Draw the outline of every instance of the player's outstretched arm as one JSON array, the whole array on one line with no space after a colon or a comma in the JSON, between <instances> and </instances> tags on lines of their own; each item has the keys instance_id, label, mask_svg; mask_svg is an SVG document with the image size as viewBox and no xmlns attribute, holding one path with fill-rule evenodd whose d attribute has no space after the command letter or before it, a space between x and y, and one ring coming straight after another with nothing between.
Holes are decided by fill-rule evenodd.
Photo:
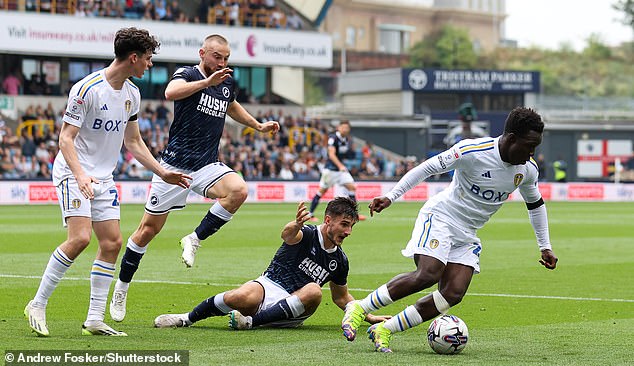
<instances>
[{"instance_id":1,"label":"player's outstretched arm","mask_svg":"<svg viewBox=\"0 0 634 366\"><path fill-rule=\"evenodd\" d=\"M541 254L540 264L541 264L548 269L555 269L558 259L552 251L552 247L550 243L548 221L546 208L543 199L539 198L537 201L530 203L526 202L530 221L535 233Z\"/></svg>"},{"instance_id":2,"label":"player's outstretched arm","mask_svg":"<svg viewBox=\"0 0 634 366\"><path fill-rule=\"evenodd\" d=\"M211 86L216 86L220 84L225 80L230 77L230 75L233 70L228 68L224 68L215 72L207 78L201 80L189 81L179 78L171 80L168 84L164 93L166 100L180 100L188 97L201 90Z\"/></svg>"},{"instance_id":3,"label":"player's outstretched arm","mask_svg":"<svg viewBox=\"0 0 634 366\"><path fill-rule=\"evenodd\" d=\"M252 128L260 132L270 132L271 134L275 134L280 130L279 122L275 121L269 121L261 123L254 118L249 112L244 109L239 102L235 101L229 105L227 112L231 118L244 125Z\"/></svg>"},{"instance_id":4,"label":"player's outstretched arm","mask_svg":"<svg viewBox=\"0 0 634 366\"><path fill-rule=\"evenodd\" d=\"M285 243L289 245L293 245L298 243L302 240L303 236L301 229L306 222L311 218L311 214L306 207L304 202L300 202L297 209L296 218L292 221L285 225L282 231L281 236Z\"/></svg>"},{"instance_id":5,"label":"player's outstretched arm","mask_svg":"<svg viewBox=\"0 0 634 366\"><path fill-rule=\"evenodd\" d=\"M388 198L384 196L379 196L381 197L375 197L369 205L370 215L371 216L373 216L374 211L375 212L379 213L391 205L392 201Z\"/></svg>"},{"instance_id":6,"label":"player's outstretched arm","mask_svg":"<svg viewBox=\"0 0 634 366\"><path fill-rule=\"evenodd\" d=\"M183 188L188 188L192 179L192 177L183 173L164 169L153 156L142 139L137 122L131 122L127 124L124 136L124 142L126 147L132 154L142 165L161 177L161 179L167 183L177 185Z\"/></svg>"}]
</instances>

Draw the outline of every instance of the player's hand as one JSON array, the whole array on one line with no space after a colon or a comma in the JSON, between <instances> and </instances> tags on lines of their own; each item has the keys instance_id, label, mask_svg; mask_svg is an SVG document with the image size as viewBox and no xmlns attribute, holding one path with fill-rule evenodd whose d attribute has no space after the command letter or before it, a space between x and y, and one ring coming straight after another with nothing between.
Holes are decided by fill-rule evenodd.
<instances>
[{"instance_id":1,"label":"player's hand","mask_svg":"<svg viewBox=\"0 0 634 366\"><path fill-rule=\"evenodd\" d=\"M298 208L295 221L298 225L302 226L310 219L311 215L307 208L306 207L304 202L300 202L298 206Z\"/></svg>"},{"instance_id":2,"label":"player's hand","mask_svg":"<svg viewBox=\"0 0 634 366\"><path fill-rule=\"evenodd\" d=\"M378 323L389 319L392 317L389 315L375 315L368 313L367 315L366 313L365 321L371 324L373 324Z\"/></svg>"},{"instance_id":3,"label":"player's hand","mask_svg":"<svg viewBox=\"0 0 634 366\"><path fill-rule=\"evenodd\" d=\"M98 183L100 182L94 177L85 175L77 176L75 178L77 182L79 190L84 197L90 200L94 199L94 192L92 184L93 182Z\"/></svg>"},{"instance_id":4,"label":"player's hand","mask_svg":"<svg viewBox=\"0 0 634 366\"><path fill-rule=\"evenodd\" d=\"M275 121L267 121L269 122L261 123L260 126L259 132L270 132L272 136L273 135L274 135L279 131L280 127L279 122Z\"/></svg>"},{"instance_id":5,"label":"player's hand","mask_svg":"<svg viewBox=\"0 0 634 366\"><path fill-rule=\"evenodd\" d=\"M183 173L174 171L167 170L161 177L163 181L170 184L177 185L185 189L186 189L190 186L190 182L192 179L192 177Z\"/></svg>"},{"instance_id":6,"label":"player's hand","mask_svg":"<svg viewBox=\"0 0 634 366\"><path fill-rule=\"evenodd\" d=\"M381 212L385 209L390 206L392 202L391 201L390 199L384 196L379 196L381 197L375 197L369 205L370 215L372 217L374 212L380 213Z\"/></svg>"},{"instance_id":7,"label":"player's hand","mask_svg":"<svg viewBox=\"0 0 634 366\"><path fill-rule=\"evenodd\" d=\"M558 261L558 259L555 255L550 249L546 249L546 250L541 251L541 258L538 263L542 264L545 268L552 270L556 268L556 265Z\"/></svg>"},{"instance_id":8,"label":"player's hand","mask_svg":"<svg viewBox=\"0 0 634 366\"><path fill-rule=\"evenodd\" d=\"M233 70L229 68L224 68L215 72L207 78L208 82L209 82L210 86L215 86L219 85L223 82L230 77Z\"/></svg>"}]
</instances>

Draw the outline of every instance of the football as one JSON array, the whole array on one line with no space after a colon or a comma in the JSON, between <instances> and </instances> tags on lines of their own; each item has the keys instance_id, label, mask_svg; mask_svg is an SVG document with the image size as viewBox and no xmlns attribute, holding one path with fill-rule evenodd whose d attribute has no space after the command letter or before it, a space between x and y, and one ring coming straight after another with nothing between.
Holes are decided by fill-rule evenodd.
<instances>
[{"instance_id":1,"label":"football","mask_svg":"<svg viewBox=\"0 0 634 366\"><path fill-rule=\"evenodd\" d=\"M468 329L466 323L456 316L452 315L444 315L433 320L428 329L427 335L428 343L435 352L439 354L455 354L461 352L468 342Z\"/></svg>"}]
</instances>

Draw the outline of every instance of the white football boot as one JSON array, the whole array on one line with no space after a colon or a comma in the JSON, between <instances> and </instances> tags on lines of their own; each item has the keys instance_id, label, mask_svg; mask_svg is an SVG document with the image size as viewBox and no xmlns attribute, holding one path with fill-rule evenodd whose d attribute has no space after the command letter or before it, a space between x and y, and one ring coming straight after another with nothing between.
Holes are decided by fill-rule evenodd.
<instances>
[{"instance_id":1,"label":"white football boot","mask_svg":"<svg viewBox=\"0 0 634 366\"><path fill-rule=\"evenodd\" d=\"M192 267L194 262L196 252L200 246L200 241L191 234L184 237L180 240L180 245L183 250L181 257L184 264L188 267Z\"/></svg>"},{"instance_id":2,"label":"white football boot","mask_svg":"<svg viewBox=\"0 0 634 366\"><path fill-rule=\"evenodd\" d=\"M82 335L91 335L112 336L128 336L125 332L115 330L106 324L102 321L92 321L82 324Z\"/></svg>"},{"instance_id":3,"label":"white football boot","mask_svg":"<svg viewBox=\"0 0 634 366\"><path fill-rule=\"evenodd\" d=\"M35 307L32 305L33 301L31 300L26 306L24 310L24 316L28 319L30 328L35 332L37 336L48 337L49 333L46 322L46 308Z\"/></svg>"},{"instance_id":4,"label":"white football boot","mask_svg":"<svg viewBox=\"0 0 634 366\"><path fill-rule=\"evenodd\" d=\"M188 317L188 312L183 314L164 314L157 317L154 321L154 326L157 328L171 328L184 327L188 327L193 324Z\"/></svg>"},{"instance_id":5,"label":"white football boot","mask_svg":"<svg viewBox=\"0 0 634 366\"><path fill-rule=\"evenodd\" d=\"M114 290L113 293L109 309L111 318L116 322L120 322L124 320L126 313L126 308L127 292L120 290Z\"/></svg>"}]
</instances>

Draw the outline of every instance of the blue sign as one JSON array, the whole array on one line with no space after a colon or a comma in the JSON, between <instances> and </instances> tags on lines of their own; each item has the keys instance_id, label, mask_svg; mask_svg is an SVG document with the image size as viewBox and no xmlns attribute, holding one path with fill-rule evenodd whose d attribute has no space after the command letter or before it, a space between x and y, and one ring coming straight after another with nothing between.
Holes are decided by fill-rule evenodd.
<instances>
[{"instance_id":1,"label":"blue sign","mask_svg":"<svg viewBox=\"0 0 634 366\"><path fill-rule=\"evenodd\" d=\"M534 71L492 70L457 70L435 69L402 69L402 90L408 90L428 92L461 92L484 93L525 93L529 92L536 93L540 92L540 72Z\"/></svg>"}]
</instances>

